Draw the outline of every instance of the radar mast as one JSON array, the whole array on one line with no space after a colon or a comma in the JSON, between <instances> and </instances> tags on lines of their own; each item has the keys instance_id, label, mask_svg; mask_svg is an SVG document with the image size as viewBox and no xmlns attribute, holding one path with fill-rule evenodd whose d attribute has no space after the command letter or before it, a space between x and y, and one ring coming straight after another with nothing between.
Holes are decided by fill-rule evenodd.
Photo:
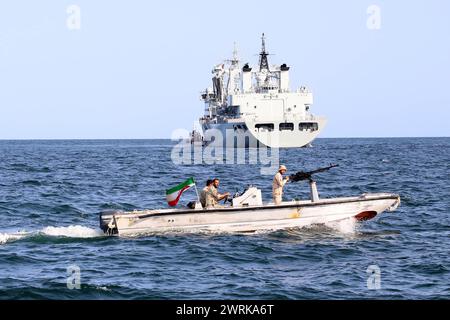
<instances>
[{"instance_id":1,"label":"radar mast","mask_svg":"<svg viewBox=\"0 0 450 320\"><path fill-rule=\"evenodd\" d=\"M270 55L266 52L265 45L265 36L263 32L261 39L262 39L262 47L260 55L260 59L259 63L260 67L260 71L265 70L269 71L269 66L267 56Z\"/></svg>"}]
</instances>

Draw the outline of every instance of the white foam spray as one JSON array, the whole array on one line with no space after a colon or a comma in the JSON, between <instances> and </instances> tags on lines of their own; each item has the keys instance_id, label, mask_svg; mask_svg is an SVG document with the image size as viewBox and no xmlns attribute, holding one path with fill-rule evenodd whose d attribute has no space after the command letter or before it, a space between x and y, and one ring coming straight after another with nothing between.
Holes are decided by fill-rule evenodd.
<instances>
[{"instance_id":1,"label":"white foam spray","mask_svg":"<svg viewBox=\"0 0 450 320\"><path fill-rule=\"evenodd\" d=\"M0 244L4 244L10 242L16 241L24 238L33 236L42 235L56 237L81 238L90 238L101 237L105 235L101 230L77 225L71 225L64 227L56 227L50 226L46 227L39 231L29 232L25 231L0 233Z\"/></svg>"},{"instance_id":2,"label":"white foam spray","mask_svg":"<svg viewBox=\"0 0 450 320\"><path fill-rule=\"evenodd\" d=\"M65 227L54 227L50 226L45 228L41 230L41 234L42 233L46 235L53 236L77 238L87 238L100 237L104 235L102 231L98 229L93 229L88 227L76 225L72 225Z\"/></svg>"},{"instance_id":3,"label":"white foam spray","mask_svg":"<svg viewBox=\"0 0 450 320\"><path fill-rule=\"evenodd\" d=\"M339 233L348 234L353 234L356 232L357 228L357 223L356 219L352 218L347 218L349 219L345 219L337 221L329 222L325 223L326 226L335 230L339 232Z\"/></svg>"},{"instance_id":4,"label":"white foam spray","mask_svg":"<svg viewBox=\"0 0 450 320\"><path fill-rule=\"evenodd\" d=\"M3 244L9 242L18 240L23 238L30 234L31 233L23 232L18 232L14 233L0 233L0 244Z\"/></svg>"}]
</instances>

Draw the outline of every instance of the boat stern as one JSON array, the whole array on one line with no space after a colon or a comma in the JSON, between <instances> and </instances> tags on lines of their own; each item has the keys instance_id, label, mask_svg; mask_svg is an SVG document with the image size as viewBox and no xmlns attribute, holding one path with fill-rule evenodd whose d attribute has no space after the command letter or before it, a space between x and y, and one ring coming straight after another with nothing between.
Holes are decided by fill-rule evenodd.
<instances>
[{"instance_id":1,"label":"boat stern","mask_svg":"<svg viewBox=\"0 0 450 320\"><path fill-rule=\"evenodd\" d=\"M100 213L99 216L100 229L106 234L109 235L113 235L118 234L118 230L116 224L116 215L121 214L123 214L123 212L118 210L108 210Z\"/></svg>"}]
</instances>

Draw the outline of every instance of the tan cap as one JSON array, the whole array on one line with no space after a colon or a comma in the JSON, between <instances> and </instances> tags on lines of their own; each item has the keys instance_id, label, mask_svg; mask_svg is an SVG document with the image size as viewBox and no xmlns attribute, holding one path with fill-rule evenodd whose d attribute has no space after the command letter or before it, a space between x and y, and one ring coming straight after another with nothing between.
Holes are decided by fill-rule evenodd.
<instances>
[{"instance_id":1,"label":"tan cap","mask_svg":"<svg viewBox=\"0 0 450 320\"><path fill-rule=\"evenodd\" d=\"M286 166L282 165L281 164L278 170L278 171L282 170L286 170L287 172L287 170Z\"/></svg>"}]
</instances>

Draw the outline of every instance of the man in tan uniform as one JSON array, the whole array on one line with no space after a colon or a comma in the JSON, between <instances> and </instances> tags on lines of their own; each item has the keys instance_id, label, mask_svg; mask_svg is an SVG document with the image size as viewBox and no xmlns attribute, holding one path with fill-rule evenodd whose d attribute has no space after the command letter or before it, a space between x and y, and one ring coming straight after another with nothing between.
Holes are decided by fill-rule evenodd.
<instances>
[{"instance_id":1,"label":"man in tan uniform","mask_svg":"<svg viewBox=\"0 0 450 320\"><path fill-rule=\"evenodd\" d=\"M207 179L206 185L200 192L199 199L200 197L200 202L204 209L206 206L206 194L207 194L209 190L212 185L212 180Z\"/></svg>"},{"instance_id":2,"label":"man in tan uniform","mask_svg":"<svg viewBox=\"0 0 450 320\"><path fill-rule=\"evenodd\" d=\"M272 189L273 201L276 205L280 204L282 201L282 194L283 188L287 181L289 181L289 176L284 179L283 178L283 174L285 174L287 170L287 168L283 165L281 165L278 170L278 171L275 175L273 181Z\"/></svg>"},{"instance_id":3,"label":"man in tan uniform","mask_svg":"<svg viewBox=\"0 0 450 320\"><path fill-rule=\"evenodd\" d=\"M227 192L223 194L219 194L217 190L219 186L219 179L215 178L217 179L214 179L211 186L206 193L206 208L217 207L222 207L217 203L220 201L228 197L231 193Z\"/></svg>"}]
</instances>

